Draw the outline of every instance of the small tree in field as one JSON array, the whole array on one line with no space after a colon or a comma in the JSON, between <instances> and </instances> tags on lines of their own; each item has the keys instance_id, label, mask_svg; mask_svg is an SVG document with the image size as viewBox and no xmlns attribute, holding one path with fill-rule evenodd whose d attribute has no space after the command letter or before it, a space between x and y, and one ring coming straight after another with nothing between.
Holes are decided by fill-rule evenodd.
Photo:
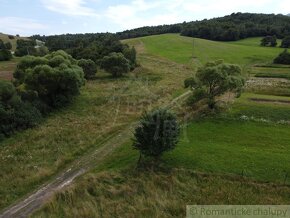
<instances>
[{"instance_id":1,"label":"small tree in field","mask_svg":"<svg viewBox=\"0 0 290 218\"><path fill-rule=\"evenodd\" d=\"M94 61L93 61L89 59L82 59L78 61L78 65L83 69L85 77L85 79L89 79L87 80L94 78L97 72L97 67Z\"/></svg>"},{"instance_id":2,"label":"small tree in field","mask_svg":"<svg viewBox=\"0 0 290 218\"><path fill-rule=\"evenodd\" d=\"M282 41L281 46L283 48L290 48L290 36L285 37Z\"/></svg>"},{"instance_id":3,"label":"small tree in field","mask_svg":"<svg viewBox=\"0 0 290 218\"><path fill-rule=\"evenodd\" d=\"M142 117L138 126L135 130L133 142L133 147L141 152L138 164L143 156L153 158L157 163L164 152L174 149L178 141L180 130L177 120L176 116L172 113L165 109L158 109L149 113L145 113Z\"/></svg>"},{"instance_id":4,"label":"small tree in field","mask_svg":"<svg viewBox=\"0 0 290 218\"><path fill-rule=\"evenodd\" d=\"M112 74L114 76L112 77L117 77L129 72L130 68L130 64L128 60L126 59L122 53L112 53L108 56L105 56L101 62L101 67L106 71Z\"/></svg>"},{"instance_id":5,"label":"small tree in field","mask_svg":"<svg viewBox=\"0 0 290 218\"><path fill-rule=\"evenodd\" d=\"M236 65L230 64L226 64L221 60L213 62L209 62L199 69L197 73L195 78L190 78L185 81L185 88L191 87L193 90L193 104L203 99L206 99L209 108L212 109L216 108L217 98L227 92L231 92L235 93L238 98L241 93L242 89L245 84L245 80L242 75L242 71L240 67Z\"/></svg>"}]
</instances>

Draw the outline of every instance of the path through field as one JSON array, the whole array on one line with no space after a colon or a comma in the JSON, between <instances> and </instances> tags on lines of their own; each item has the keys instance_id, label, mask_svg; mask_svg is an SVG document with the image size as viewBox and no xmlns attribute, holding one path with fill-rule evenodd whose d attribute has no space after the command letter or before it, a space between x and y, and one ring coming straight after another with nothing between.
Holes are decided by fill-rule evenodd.
<instances>
[{"instance_id":1,"label":"path through field","mask_svg":"<svg viewBox=\"0 0 290 218\"><path fill-rule=\"evenodd\" d=\"M90 169L98 164L107 156L112 153L115 149L128 141L132 136L132 132L137 123L132 123L129 127L104 139L103 141L99 143L98 149L91 153L86 155L80 159L76 161L67 169L50 182L51 183L46 184L38 190L19 202L5 210L0 216L2 218L18 217L20 218L27 217L36 210L40 208L54 193L61 190L65 187L72 183L77 177L84 174ZM174 107L179 101L188 96L191 92L187 92L182 95L174 99L167 107Z\"/></svg>"}]
</instances>

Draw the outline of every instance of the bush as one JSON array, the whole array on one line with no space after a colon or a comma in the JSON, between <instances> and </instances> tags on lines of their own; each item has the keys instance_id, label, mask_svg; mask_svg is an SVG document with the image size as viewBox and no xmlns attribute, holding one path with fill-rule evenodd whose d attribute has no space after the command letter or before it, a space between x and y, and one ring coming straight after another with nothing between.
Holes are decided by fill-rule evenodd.
<instances>
[{"instance_id":1,"label":"bush","mask_svg":"<svg viewBox=\"0 0 290 218\"><path fill-rule=\"evenodd\" d=\"M276 47L278 43L277 42L277 37L275 36L268 36L264 37L261 41L261 46L267 46Z\"/></svg>"},{"instance_id":2,"label":"bush","mask_svg":"<svg viewBox=\"0 0 290 218\"><path fill-rule=\"evenodd\" d=\"M274 63L277 64L282 64L289 65L290 63L290 53L285 49L278 57L274 59Z\"/></svg>"},{"instance_id":3,"label":"bush","mask_svg":"<svg viewBox=\"0 0 290 218\"><path fill-rule=\"evenodd\" d=\"M130 48L129 46L125 46L123 50L124 57L128 60L129 60L130 68L130 70L134 70L137 64L136 61L136 55L137 55L135 47Z\"/></svg>"},{"instance_id":4,"label":"bush","mask_svg":"<svg viewBox=\"0 0 290 218\"><path fill-rule=\"evenodd\" d=\"M282 41L281 46L283 48L290 48L290 36L285 37Z\"/></svg>"},{"instance_id":5,"label":"bush","mask_svg":"<svg viewBox=\"0 0 290 218\"><path fill-rule=\"evenodd\" d=\"M138 126L135 130L133 144L134 148L140 151L140 160L142 156L154 158L157 162L163 153L170 150L174 149L178 141L180 130L177 120L176 116L172 113L165 109L158 109L149 113L145 113L142 117L140 122Z\"/></svg>"},{"instance_id":6,"label":"bush","mask_svg":"<svg viewBox=\"0 0 290 218\"><path fill-rule=\"evenodd\" d=\"M23 102L17 94L15 88L11 82L4 81L0 81L0 135L5 136L9 136L18 130L26 129L34 126L38 124L42 117L40 112L31 104L27 102Z\"/></svg>"},{"instance_id":7,"label":"bush","mask_svg":"<svg viewBox=\"0 0 290 218\"><path fill-rule=\"evenodd\" d=\"M12 55L10 51L6 49L1 49L0 52L0 61L8 61L12 59Z\"/></svg>"},{"instance_id":8,"label":"bush","mask_svg":"<svg viewBox=\"0 0 290 218\"><path fill-rule=\"evenodd\" d=\"M12 48L12 44L10 42L6 42L5 44L5 48L8 50L11 50Z\"/></svg>"},{"instance_id":9,"label":"bush","mask_svg":"<svg viewBox=\"0 0 290 218\"><path fill-rule=\"evenodd\" d=\"M85 77L85 79L90 79L94 78L97 72L97 67L94 61L90 60L82 59L78 61L78 65L83 69Z\"/></svg>"},{"instance_id":10,"label":"bush","mask_svg":"<svg viewBox=\"0 0 290 218\"><path fill-rule=\"evenodd\" d=\"M102 59L101 63L101 67L106 71L112 74L114 78L115 77L121 76L124 74L129 72L130 68L130 64L128 60L126 59L122 53L112 53L108 56L106 56Z\"/></svg>"},{"instance_id":11,"label":"bush","mask_svg":"<svg viewBox=\"0 0 290 218\"><path fill-rule=\"evenodd\" d=\"M16 80L15 83L21 91L21 95L36 100L41 105L43 103L49 107L54 108L59 108L64 106L73 100L73 97L79 94L81 86L84 85L84 72L80 67L76 65L77 61L63 51L57 51L42 58L29 56L22 59L18 65L17 69L14 74Z\"/></svg>"}]
</instances>

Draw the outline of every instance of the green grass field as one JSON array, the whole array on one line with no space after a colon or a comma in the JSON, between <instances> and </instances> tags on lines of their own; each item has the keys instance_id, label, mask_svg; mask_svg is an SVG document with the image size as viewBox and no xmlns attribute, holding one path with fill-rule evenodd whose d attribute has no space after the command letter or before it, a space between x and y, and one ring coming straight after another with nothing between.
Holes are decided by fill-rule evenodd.
<instances>
[{"instance_id":1,"label":"green grass field","mask_svg":"<svg viewBox=\"0 0 290 218\"><path fill-rule=\"evenodd\" d=\"M198 64L218 59L224 59L225 62L245 65L269 63L284 50L280 48L267 48L259 46L260 38L247 39L237 42L217 42L201 39L192 39L194 38L180 36L176 34L166 34L164 35L151 36L129 40L130 43L136 44L140 43L144 44L146 52L169 59L178 63L185 64L191 63Z\"/></svg>"},{"instance_id":2,"label":"green grass field","mask_svg":"<svg viewBox=\"0 0 290 218\"><path fill-rule=\"evenodd\" d=\"M175 150L163 156L164 171L154 174L136 172L135 168L139 153L132 149L132 143L130 139L116 150L88 174L77 180L73 186L58 194L34 216L45 217L49 214L53 217L93 217L101 214L110 216L119 215L127 216L126 210L133 214L148 216L184 216L184 204L289 204L290 167L289 161L290 155L290 115L289 80L283 75L290 73L287 68L269 67L275 57L283 50L279 48L264 48L259 46L259 38L248 39L237 42L216 42L195 38L193 50L193 39L172 34L125 40L124 42L135 46L138 52L138 60L142 67L137 69L134 73L116 81L102 74L94 81L88 83L80 95L70 107L53 114L37 128L22 132L1 143L0 164L4 166L0 176L1 209L24 196L55 175L74 160L96 148L99 137L110 134L136 120L144 110L159 105L163 105L186 91L183 87L184 79L194 74L197 67L210 60L223 59L227 62L246 66L249 81L241 98L235 100L228 109L215 116L195 119L185 124L180 142ZM164 194L163 186L171 190L168 195ZM260 73L276 76L254 77ZM117 113L117 120L112 119L112 115ZM264 65L268 67L254 67L254 65ZM173 109L179 114L180 108ZM121 207L115 206L117 201ZM165 199L175 199L171 202Z\"/></svg>"}]
</instances>

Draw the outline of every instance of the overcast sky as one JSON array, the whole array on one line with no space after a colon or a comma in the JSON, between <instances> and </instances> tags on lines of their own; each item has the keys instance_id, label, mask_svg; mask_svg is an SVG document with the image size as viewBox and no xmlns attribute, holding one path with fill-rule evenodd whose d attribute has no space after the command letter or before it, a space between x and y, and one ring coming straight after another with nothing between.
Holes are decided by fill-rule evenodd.
<instances>
[{"instance_id":1,"label":"overcast sky","mask_svg":"<svg viewBox=\"0 0 290 218\"><path fill-rule=\"evenodd\" d=\"M115 32L138 27L150 25L169 24L186 21L190 21L227 15L234 12L279 13L286 14L290 13L290 5L289 0L241 0L237 1L233 0L125 0L121 1L115 0L0 0L0 32L12 34L18 34L26 36L34 34L43 34L48 35L66 33L109 32Z\"/></svg>"}]
</instances>

